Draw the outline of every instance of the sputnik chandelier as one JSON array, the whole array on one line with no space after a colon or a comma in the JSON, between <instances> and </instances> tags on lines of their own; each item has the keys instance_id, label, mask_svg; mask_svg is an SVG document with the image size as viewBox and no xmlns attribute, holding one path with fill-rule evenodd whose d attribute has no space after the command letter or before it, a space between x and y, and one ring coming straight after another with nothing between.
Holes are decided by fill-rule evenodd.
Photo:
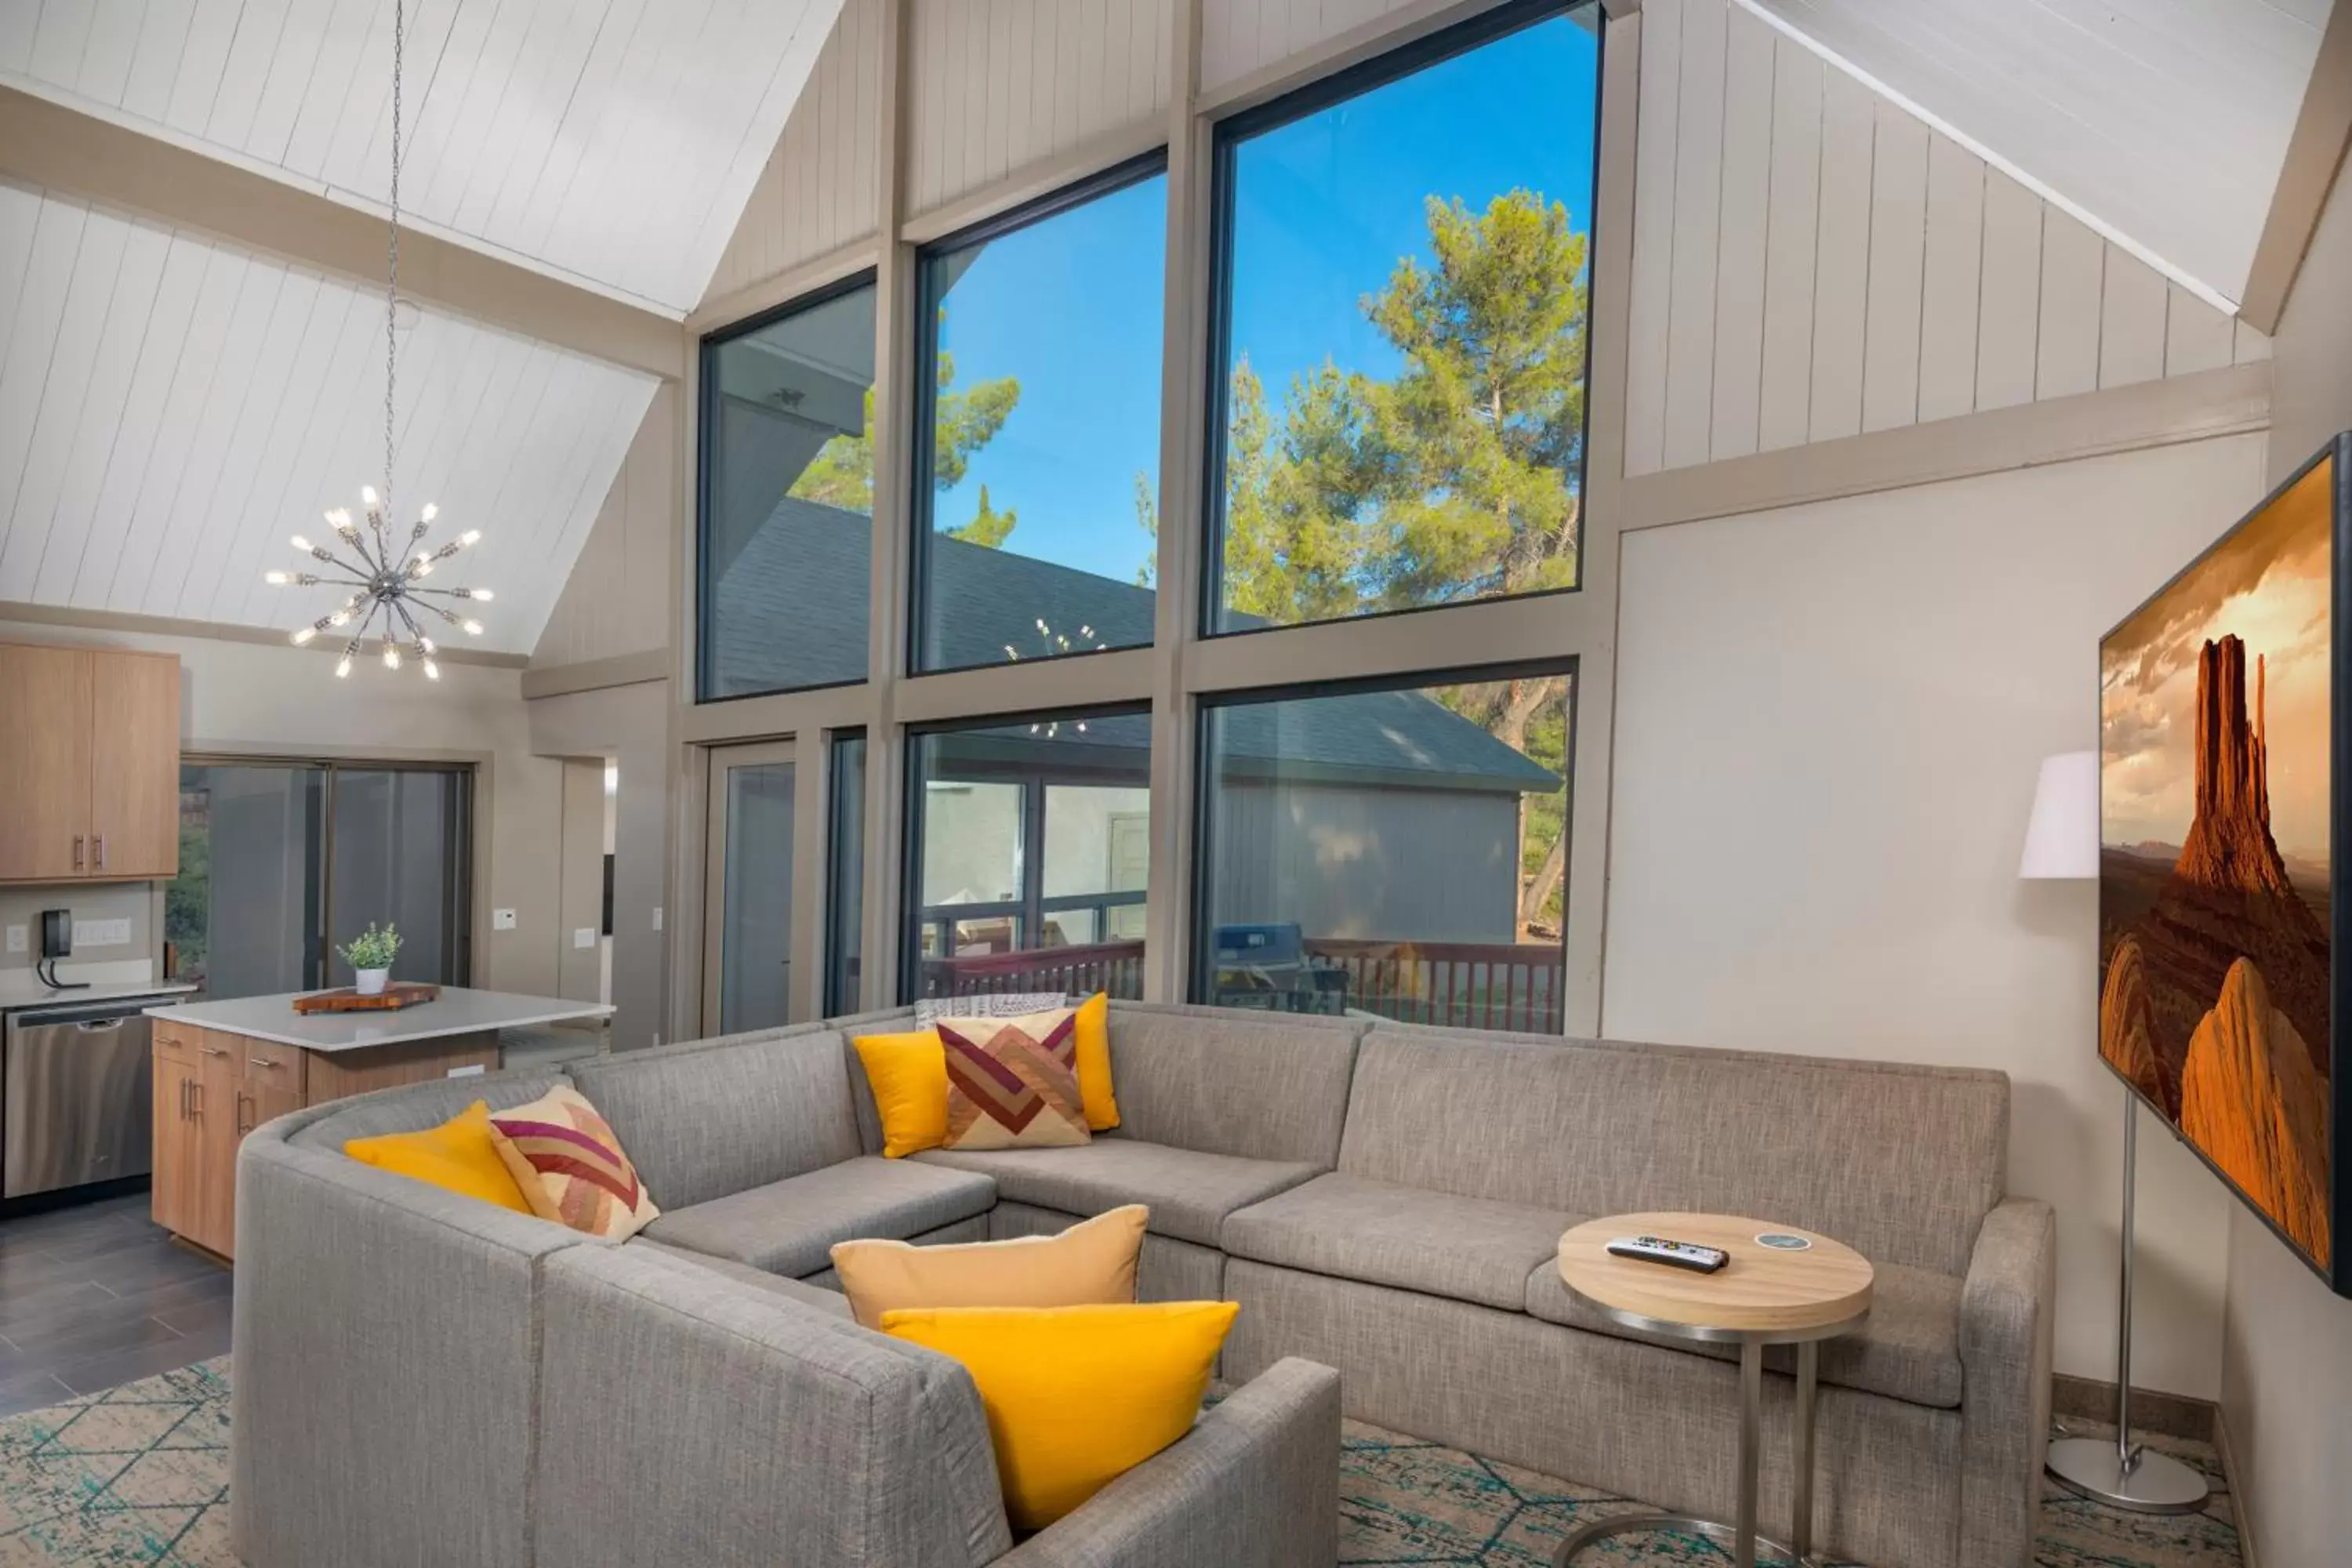
<instances>
[{"instance_id":1,"label":"sputnik chandelier","mask_svg":"<svg viewBox=\"0 0 2352 1568\"><path fill-rule=\"evenodd\" d=\"M382 661L388 670L402 668L404 642L429 679L439 679L436 643L418 625L419 615L430 615L470 636L482 636L484 626L436 601L489 602L492 591L477 587L429 588L422 584L437 564L480 540L479 531L467 531L435 550L419 548L437 513L436 505L425 503L404 542L395 544L386 520L392 505L398 343L399 174L402 151L402 47L404 33L404 0L395 0L391 112L392 161L387 271L383 488L362 487L365 533L344 508L327 511L326 520L356 563L299 534L290 540L295 550L335 569L341 575L271 570L264 580L273 586L335 586L354 589L337 609L294 631L290 640L299 647L356 623L334 673L347 678L373 631L380 637Z\"/></svg>"}]
</instances>

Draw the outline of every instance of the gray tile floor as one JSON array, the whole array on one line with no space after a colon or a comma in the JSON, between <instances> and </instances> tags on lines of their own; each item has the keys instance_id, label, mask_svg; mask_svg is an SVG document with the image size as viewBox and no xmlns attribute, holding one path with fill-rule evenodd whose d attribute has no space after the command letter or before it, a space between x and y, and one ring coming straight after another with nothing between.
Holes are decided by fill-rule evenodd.
<instances>
[{"instance_id":1,"label":"gray tile floor","mask_svg":"<svg viewBox=\"0 0 2352 1568\"><path fill-rule=\"evenodd\" d=\"M230 1344L230 1271L170 1239L148 1219L148 1195L142 1193L0 1222L0 1415L40 1407L226 1353Z\"/></svg>"}]
</instances>

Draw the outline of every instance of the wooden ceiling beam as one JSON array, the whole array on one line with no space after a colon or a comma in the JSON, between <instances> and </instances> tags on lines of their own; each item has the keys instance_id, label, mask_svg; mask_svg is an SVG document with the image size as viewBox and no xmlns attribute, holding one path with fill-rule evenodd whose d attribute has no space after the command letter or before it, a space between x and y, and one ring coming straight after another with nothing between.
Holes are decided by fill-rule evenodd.
<instances>
[{"instance_id":1,"label":"wooden ceiling beam","mask_svg":"<svg viewBox=\"0 0 2352 1568\"><path fill-rule=\"evenodd\" d=\"M385 262L384 218L318 192L14 85L0 83L0 177L124 210L356 281L382 279ZM403 226L400 276L403 294L425 305L671 382L683 379L689 361L688 335L679 321L438 235Z\"/></svg>"}]
</instances>

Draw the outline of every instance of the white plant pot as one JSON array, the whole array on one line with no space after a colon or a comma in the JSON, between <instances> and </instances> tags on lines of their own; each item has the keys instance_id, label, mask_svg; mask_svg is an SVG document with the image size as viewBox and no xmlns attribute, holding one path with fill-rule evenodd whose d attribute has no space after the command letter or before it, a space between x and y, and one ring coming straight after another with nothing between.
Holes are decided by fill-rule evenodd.
<instances>
[{"instance_id":1,"label":"white plant pot","mask_svg":"<svg viewBox=\"0 0 2352 1568\"><path fill-rule=\"evenodd\" d=\"M362 969L356 971L356 992L362 995L374 995L382 994L385 989L391 972L388 968Z\"/></svg>"}]
</instances>

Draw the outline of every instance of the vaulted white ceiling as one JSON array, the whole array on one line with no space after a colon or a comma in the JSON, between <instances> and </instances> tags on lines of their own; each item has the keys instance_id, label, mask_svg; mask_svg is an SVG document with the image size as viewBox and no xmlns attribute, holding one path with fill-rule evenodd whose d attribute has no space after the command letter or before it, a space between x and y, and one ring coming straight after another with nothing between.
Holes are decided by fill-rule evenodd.
<instances>
[{"instance_id":1,"label":"vaulted white ceiling","mask_svg":"<svg viewBox=\"0 0 2352 1568\"><path fill-rule=\"evenodd\" d=\"M335 590L268 588L263 571L303 565L287 542L296 532L327 538L320 514L381 478L383 463L383 298L381 291L68 198L0 183L0 599L289 629L335 607ZM446 571L448 581L494 588L478 643L454 634L446 642L524 655L533 649L655 390L654 378L428 310L404 337L394 413L401 524L429 499L442 510L434 541L477 527L484 539Z\"/></svg>"},{"instance_id":2,"label":"vaulted white ceiling","mask_svg":"<svg viewBox=\"0 0 2352 1568\"><path fill-rule=\"evenodd\" d=\"M840 0L409 0L404 53L403 207L422 226L681 316L700 299L839 9ZM388 197L393 0L0 0L0 78L373 210Z\"/></svg>"},{"instance_id":3,"label":"vaulted white ceiling","mask_svg":"<svg viewBox=\"0 0 2352 1568\"><path fill-rule=\"evenodd\" d=\"M2177 278L2231 302L2241 299L2330 9L2330 0L1745 0L1951 128L1961 138L2028 178Z\"/></svg>"}]
</instances>

